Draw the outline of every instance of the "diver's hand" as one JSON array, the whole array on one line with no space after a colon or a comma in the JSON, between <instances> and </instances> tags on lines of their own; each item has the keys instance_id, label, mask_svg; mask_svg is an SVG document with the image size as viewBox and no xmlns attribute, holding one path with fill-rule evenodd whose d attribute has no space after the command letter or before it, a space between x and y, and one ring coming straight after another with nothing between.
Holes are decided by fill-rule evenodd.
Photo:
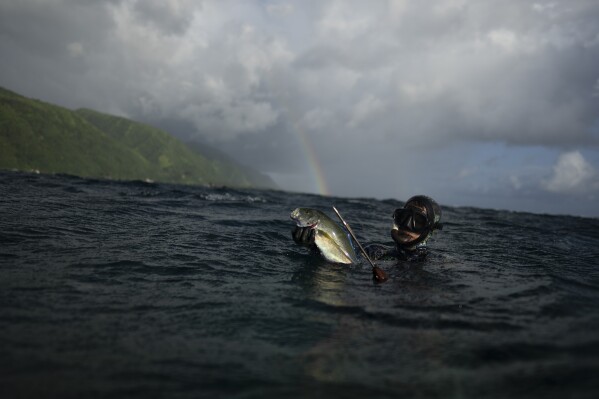
<instances>
[{"instance_id":1,"label":"diver's hand","mask_svg":"<svg viewBox=\"0 0 599 399\"><path fill-rule=\"evenodd\" d=\"M298 244L304 246L311 247L315 247L315 230L310 227L302 227L296 226L292 233L293 240Z\"/></svg>"}]
</instances>

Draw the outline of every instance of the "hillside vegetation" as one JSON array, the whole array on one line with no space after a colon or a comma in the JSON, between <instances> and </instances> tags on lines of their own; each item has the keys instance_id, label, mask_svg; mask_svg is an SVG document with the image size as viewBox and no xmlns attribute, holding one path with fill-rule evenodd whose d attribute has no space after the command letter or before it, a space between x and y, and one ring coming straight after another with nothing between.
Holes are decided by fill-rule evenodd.
<instances>
[{"instance_id":1,"label":"hillside vegetation","mask_svg":"<svg viewBox=\"0 0 599 399\"><path fill-rule=\"evenodd\" d=\"M275 188L274 182L266 176L230 161L205 157L197 147L189 146L166 132L148 125L123 118L85 109L75 111L40 101L26 98L0 87L0 169L37 170L43 173L65 173L79 176L125 180L151 180L159 182L246 187Z\"/></svg>"}]
</instances>

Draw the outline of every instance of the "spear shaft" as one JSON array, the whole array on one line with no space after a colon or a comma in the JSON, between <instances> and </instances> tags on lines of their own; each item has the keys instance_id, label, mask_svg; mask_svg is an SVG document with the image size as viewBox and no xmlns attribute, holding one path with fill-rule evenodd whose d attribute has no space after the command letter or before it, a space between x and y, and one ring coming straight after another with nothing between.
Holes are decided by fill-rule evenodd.
<instances>
[{"instance_id":1,"label":"spear shaft","mask_svg":"<svg viewBox=\"0 0 599 399\"><path fill-rule=\"evenodd\" d=\"M372 267L373 277L376 282L385 282L388 278L386 274L382 269L375 265L368 255L365 250L359 242L356 237L348 223L345 221L337 209L333 205L333 209L344 226L357 244L363 255L368 261Z\"/></svg>"}]
</instances>

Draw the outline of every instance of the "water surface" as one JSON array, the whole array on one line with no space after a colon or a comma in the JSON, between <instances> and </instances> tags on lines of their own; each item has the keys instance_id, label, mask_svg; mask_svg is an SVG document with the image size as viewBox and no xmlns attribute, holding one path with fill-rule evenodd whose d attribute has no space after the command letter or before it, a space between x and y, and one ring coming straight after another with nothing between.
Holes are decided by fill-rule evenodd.
<instances>
[{"instance_id":1,"label":"water surface","mask_svg":"<svg viewBox=\"0 0 599 399\"><path fill-rule=\"evenodd\" d=\"M272 191L217 189L136 182L114 182L68 177L2 172L0 180L0 397L89 397L224 397L231 398L330 397L549 398L594 398L599 396L599 219L443 207L444 230L432 238L430 256L424 264L393 262L379 264L391 277L387 283L374 285L367 261L353 266L330 265L292 242L290 213L297 205L318 208L333 216L332 204L340 210L362 242L389 242L391 213L402 201L328 197Z\"/></svg>"}]
</instances>

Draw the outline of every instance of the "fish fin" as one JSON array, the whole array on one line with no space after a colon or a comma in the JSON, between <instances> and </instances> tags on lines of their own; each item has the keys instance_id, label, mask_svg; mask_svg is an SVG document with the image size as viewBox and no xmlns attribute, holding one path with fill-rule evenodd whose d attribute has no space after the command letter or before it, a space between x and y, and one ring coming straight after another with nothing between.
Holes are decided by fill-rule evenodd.
<instances>
[{"instance_id":1,"label":"fish fin","mask_svg":"<svg viewBox=\"0 0 599 399\"><path fill-rule=\"evenodd\" d=\"M315 243L326 260L337 263L350 264L354 262L352 258L348 253L338 246L333 238L328 234L320 230L317 230L315 236Z\"/></svg>"}]
</instances>

